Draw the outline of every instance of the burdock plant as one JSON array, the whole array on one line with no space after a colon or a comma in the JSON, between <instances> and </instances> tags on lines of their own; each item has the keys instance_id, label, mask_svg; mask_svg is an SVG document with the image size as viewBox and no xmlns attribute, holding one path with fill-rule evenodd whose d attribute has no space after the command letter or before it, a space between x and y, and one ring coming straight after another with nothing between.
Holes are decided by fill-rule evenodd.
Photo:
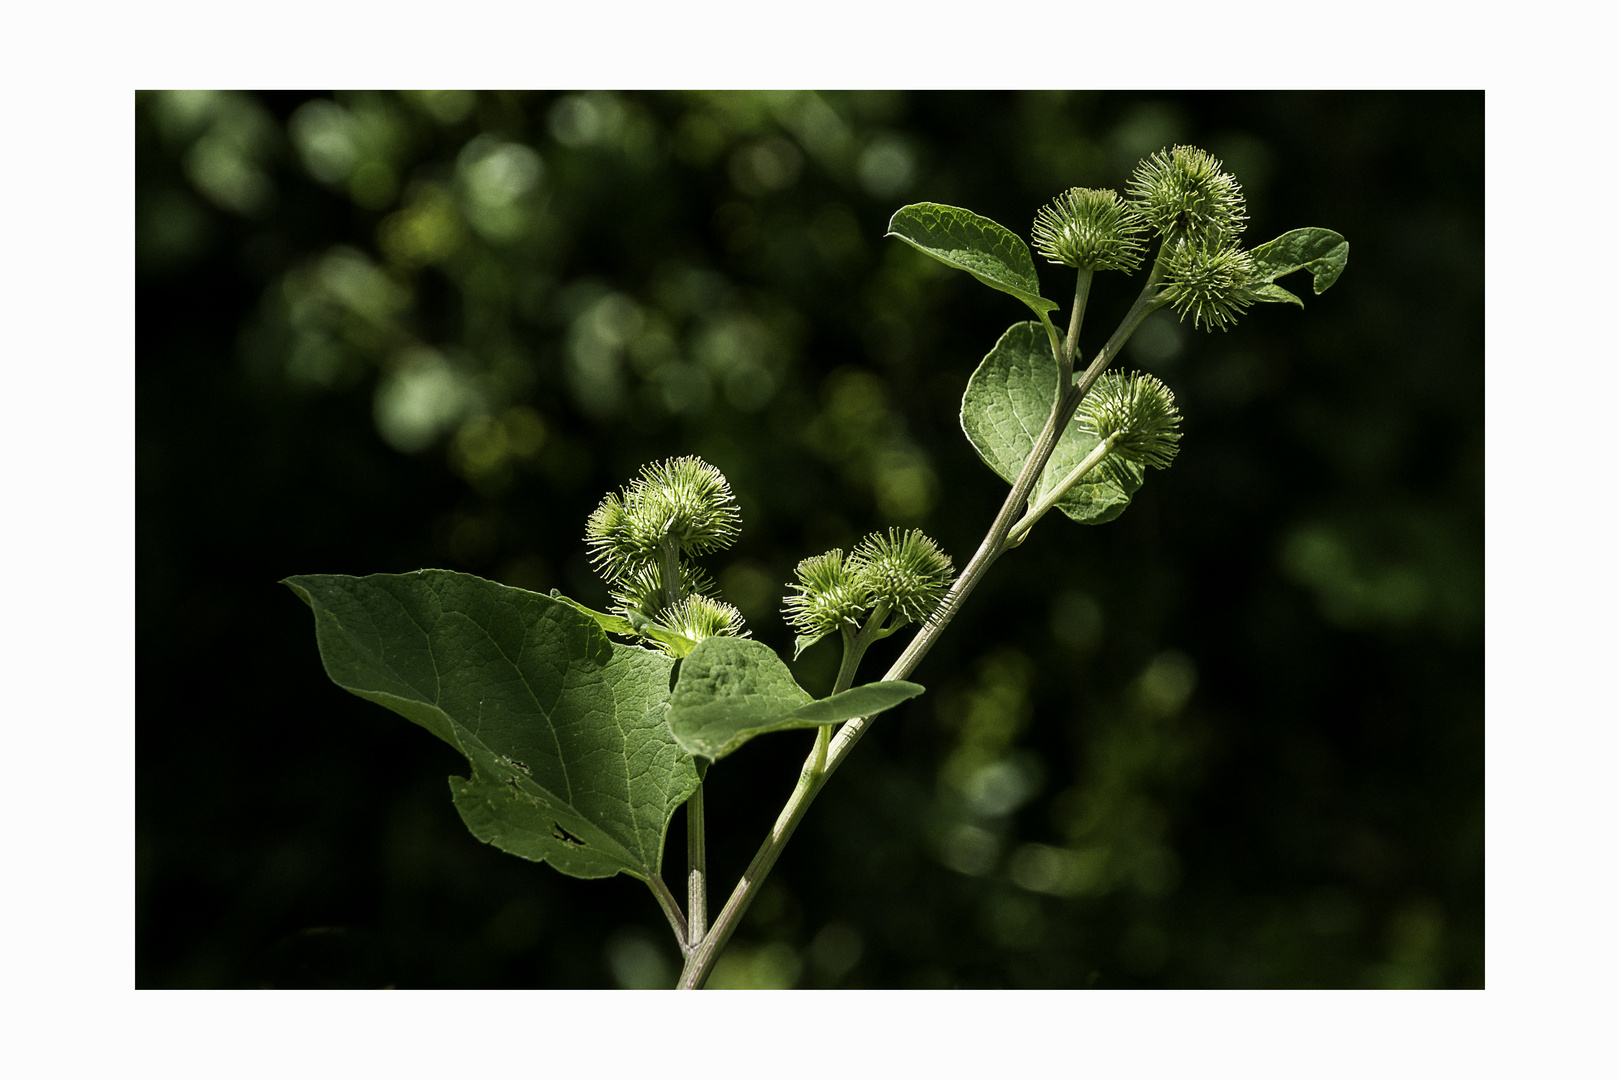
<instances>
[{"instance_id":1,"label":"burdock plant","mask_svg":"<svg viewBox=\"0 0 1620 1080\"><path fill-rule=\"evenodd\" d=\"M798 685L780 657L748 634L699 561L732 545L742 524L730 486L718 469L690 455L650 464L588 516L583 541L613 600L612 612L439 569L363 578L314 574L285 581L313 609L322 662L335 683L428 729L468 757L470 776L450 779L455 807L477 838L582 879L625 874L645 882L667 916L685 961L678 986L699 988L815 797L880 713L924 691L907 680L987 572L1053 509L1081 524L1101 524L1123 513L1151 470L1169 468L1181 447L1181 416L1170 388L1152 375L1107 370L1147 315L1166 306L1199 329L1227 329L1259 302L1303 303L1275 281L1297 270L1310 270L1317 295L1333 284L1347 264L1348 244L1334 231L1307 227L1248 250L1240 243L1248 218L1241 187L1217 159L1197 148L1175 145L1140 162L1122 197L1112 190L1071 187L1035 214L1031 240L1048 262L1076 272L1068 325L1061 334L1040 288L1030 247L1002 225L964 209L929 202L897 210L887 234L1024 302L1037 318L1010 326L968 379L960 413L963 430L985 463L1011 486L1004 503L960 575L939 545L919 531L891 529L799 562L782 605L798 653L832 637L843 649L833 691L818 700ZM709 768L756 735L815 728L814 744L773 827L712 923L709 918L703 783ZM1078 341L1096 273L1136 274L1152 250L1146 280L1119 324L1082 368ZM687 808L688 861L684 905L663 877L663 840L675 812ZM879 681L856 685L857 672L871 644L915 626L915 633Z\"/></svg>"}]
</instances>

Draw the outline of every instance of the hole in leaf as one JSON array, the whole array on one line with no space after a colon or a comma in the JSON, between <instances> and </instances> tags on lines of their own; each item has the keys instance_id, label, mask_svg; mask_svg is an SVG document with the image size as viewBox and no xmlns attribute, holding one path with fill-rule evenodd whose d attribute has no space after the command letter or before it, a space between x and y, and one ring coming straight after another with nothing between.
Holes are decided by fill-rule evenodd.
<instances>
[{"instance_id":1,"label":"hole in leaf","mask_svg":"<svg viewBox=\"0 0 1620 1080\"><path fill-rule=\"evenodd\" d=\"M579 846L583 846L583 841L570 834L558 823L554 823L553 828L554 837L568 844Z\"/></svg>"}]
</instances>

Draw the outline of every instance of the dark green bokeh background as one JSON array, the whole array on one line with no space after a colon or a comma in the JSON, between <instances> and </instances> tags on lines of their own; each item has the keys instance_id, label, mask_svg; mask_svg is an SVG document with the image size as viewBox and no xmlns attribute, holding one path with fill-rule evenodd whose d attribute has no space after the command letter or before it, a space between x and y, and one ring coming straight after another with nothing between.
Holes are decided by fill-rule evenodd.
<instances>
[{"instance_id":1,"label":"dark green bokeh background","mask_svg":"<svg viewBox=\"0 0 1620 1080\"><path fill-rule=\"evenodd\" d=\"M1484 981L1484 94L724 93L262 94L186 92L137 95L137 984L143 987L583 987L667 984L678 959L659 909L636 881L580 882L481 845L459 824L444 778L466 766L448 746L326 681L306 608L277 580L290 574L398 572L435 565L603 603L579 538L588 511L648 460L695 452L725 471L743 503L744 539L708 564L761 640L786 651L791 641L776 612L795 561L891 524L927 528L963 566L1006 490L961 437L956 412L966 376L1023 306L882 236L892 211L915 200L965 205L1026 235L1036 208L1068 185L1121 187L1140 156L1179 141L1209 148L1245 183L1254 244L1305 224L1338 229L1353 245L1347 274L1303 310L1264 305L1225 334L1195 333L1164 312L1141 330L1123 362L1168 381L1185 412L1183 452L1116 523L1086 529L1054 516L994 571L915 676L930 692L879 722L819 800L739 932L714 984L799 987L1482 986ZM759 739L710 773L710 867L726 892L773 820L813 736L800 732ZM1084 345L1094 352L1135 291L1119 277L1098 279ZM826 644L793 665L807 687L824 693L837 658ZM1068 304L1070 272L1042 264L1045 293ZM874 678L900 648L890 641L867 662ZM669 840L672 865L685 849L679 815Z\"/></svg>"}]
</instances>

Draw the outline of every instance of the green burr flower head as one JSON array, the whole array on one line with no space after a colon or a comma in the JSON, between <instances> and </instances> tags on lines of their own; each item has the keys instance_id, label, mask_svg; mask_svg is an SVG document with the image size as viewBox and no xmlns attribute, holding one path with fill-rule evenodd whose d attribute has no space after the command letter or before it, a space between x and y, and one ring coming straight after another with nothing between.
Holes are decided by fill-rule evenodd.
<instances>
[{"instance_id":1,"label":"green burr flower head","mask_svg":"<svg viewBox=\"0 0 1620 1080\"><path fill-rule=\"evenodd\" d=\"M731 546L740 532L740 514L728 483L718 469L696 457L687 456L645 466L630 488L630 501L634 502L641 531L648 536L657 536L654 546L666 535L675 540L683 554L700 555Z\"/></svg>"},{"instance_id":2,"label":"green burr flower head","mask_svg":"<svg viewBox=\"0 0 1620 1080\"><path fill-rule=\"evenodd\" d=\"M1222 162L1197 147L1179 145L1156 153L1140 162L1127 188L1134 210L1165 240L1188 238L1221 245L1239 236L1246 225L1246 208L1241 188L1234 176L1222 171Z\"/></svg>"},{"instance_id":3,"label":"green burr flower head","mask_svg":"<svg viewBox=\"0 0 1620 1080\"><path fill-rule=\"evenodd\" d=\"M1136 270L1142 260L1143 244L1139 236L1145 229L1132 210L1113 190L1076 188L1064 192L1037 213L1032 232L1035 248L1051 262L1085 270L1117 270L1130 273Z\"/></svg>"},{"instance_id":4,"label":"green burr flower head","mask_svg":"<svg viewBox=\"0 0 1620 1080\"><path fill-rule=\"evenodd\" d=\"M591 559L597 570L610 580L618 576L616 571L625 560L622 551L625 546L623 539L631 527L622 498L619 494L609 493L587 519L585 540Z\"/></svg>"},{"instance_id":5,"label":"green burr flower head","mask_svg":"<svg viewBox=\"0 0 1620 1080\"><path fill-rule=\"evenodd\" d=\"M1176 242L1166 257L1163 295L1184 321L1190 313L1196 324L1206 329L1226 329L1254 300L1248 289L1255 272L1253 258L1234 244L1214 247L1192 240Z\"/></svg>"},{"instance_id":6,"label":"green burr flower head","mask_svg":"<svg viewBox=\"0 0 1620 1080\"><path fill-rule=\"evenodd\" d=\"M721 636L746 637L743 618L736 607L705 595L692 594L663 610L660 620L664 626L696 642L709 637Z\"/></svg>"},{"instance_id":7,"label":"green burr flower head","mask_svg":"<svg viewBox=\"0 0 1620 1080\"><path fill-rule=\"evenodd\" d=\"M871 594L845 559L845 553L839 548L802 560L795 569L796 582L789 584L796 593L785 598L783 613L785 621L803 637L817 638L848 625L858 627L860 620L871 609Z\"/></svg>"},{"instance_id":8,"label":"green burr flower head","mask_svg":"<svg viewBox=\"0 0 1620 1080\"><path fill-rule=\"evenodd\" d=\"M849 564L859 582L866 587L874 603L885 603L898 623L922 623L933 617L956 573L952 562L933 540L918 530L903 532L892 529L887 534L875 533L863 540L850 557Z\"/></svg>"},{"instance_id":9,"label":"green burr flower head","mask_svg":"<svg viewBox=\"0 0 1620 1080\"><path fill-rule=\"evenodd\" d=\"M717 469L696 457L681 457L647 465L620 492L608 494L587 520L585 539L594 564L607 581L616 610L637 627L644 618L696 641L718 635L745 636L742 617L735 607L714 598L714 580L686 559L730 546L740 531L740 515L728 483ZM670 649L653 635L660 649ZM677 579L666 583L666 574Z\"/></svg>"},{"instance_id":10,"label":"green burr flower head","mask_svg":"<svg viewBox=\"0 0 1620 1080\"><path fill-rule=\"evenodd\" d=\"M608 494L588 519L585 538L594 565L613 584L632 571L659 560L666 537L683 556L698 556L728 547L740 533L740 514L728 483L718 469L696 457L680 457L648 465L621 492Z\"/></svg>"},{"instance_id":11,"label":"green burr flower head","mask_svg":"<svg viewBox=\"0 0 1620 1080\"><path fill-rule=\"evenodd\" d=\"M1113 454L1140 464L1162 469L1168 467L1178 451L1180 415L1169 387L1153 376L1138 372L1127 376L1113 371L1101 376L1076 411L1076 422L1082 429L1102 439L1114 438Z\"/></svg>"}]
</instances>

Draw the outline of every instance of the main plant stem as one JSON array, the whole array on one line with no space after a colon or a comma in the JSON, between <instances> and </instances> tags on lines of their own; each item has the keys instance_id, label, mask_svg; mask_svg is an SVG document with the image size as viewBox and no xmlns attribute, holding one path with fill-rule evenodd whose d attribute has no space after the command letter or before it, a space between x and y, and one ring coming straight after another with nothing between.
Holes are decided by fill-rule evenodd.
<instances>
[{"instance_id":1,"label":"main plant stem","mask_svg":"<svg viewBox=\"0 0 1620 1080\"><path fill-rule=\"evenodd\" d=\"M706 852L704 793L701 780L687 804L688 863L688 943L702 941L707 932Z\"/></svg>"},{"instance_id":2,"label":"main plant stem","mask_svg":"<svg viewBox=\"0 0 1620 1080\"><path fill-rule=\"evenodd\" d=\"M1104 347L1077 380L1072 371L1091 275L1088 271L1080 274L1067 338L1056 356L1059 376L1052 411L983 542L948 593L938 613L921 630L883 677L883 681L901 680L917 666L996 559L1007 550L1007 538L1081 400L1146 316L1163 304L1157 297L1156 272ZM862 717L844 723L830 742L819 736L792 792L772 828L705 937L691 942L678 988L700 989L754 896L821 788L869 727L870 718Z\"/></svg>"},{"instance_id":3,"label":"main plant stem","mask_svg":"<svg viewBox=\"0 0 1620 1080\"><path fill-rule=\"evenodd\" d=\"M700 778L697 787L686 803L688 850L687 894L688 898L685 932L682 942L683 951L702 941L707 933L706 835L704 784ZM685 590L681 581L678 545L667 531L659 545L662 593L666 610L684 599ZM672 922L679 922L679 909L677 904Z\"/></svg>"}]
</instances>

